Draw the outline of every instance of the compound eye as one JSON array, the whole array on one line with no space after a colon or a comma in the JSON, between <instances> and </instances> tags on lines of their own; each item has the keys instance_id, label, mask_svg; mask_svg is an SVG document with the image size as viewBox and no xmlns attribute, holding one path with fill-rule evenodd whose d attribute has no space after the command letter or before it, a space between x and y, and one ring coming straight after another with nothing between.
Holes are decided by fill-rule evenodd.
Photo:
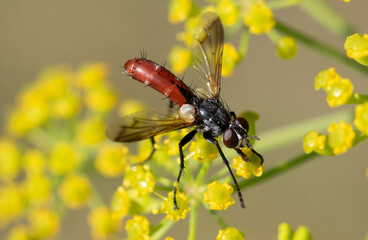
<instances>
[{"instance_id":1,"label":"compound eye","mask_svg":"<svg viewBox=\"0 0 368 240\"><path fill-rule=\"evenodd\" d=\"M240 117L235 120L237 124L238 124L244 128L248 133L249 131L249 125L247 120L243 118Z\"/></svg>"},{"instance_id":2,"label":"compound eye","mask_svg":"<svg viewBox=\"0 0 368 240\"><path fill-rule=\"evenodd\" d=\"M233 129L231 128L229 128L224 132L223 137L223 141L225 146L229 148L234 148L238 146L239 140L237 135Z\"/></svg>"}]
</instances>

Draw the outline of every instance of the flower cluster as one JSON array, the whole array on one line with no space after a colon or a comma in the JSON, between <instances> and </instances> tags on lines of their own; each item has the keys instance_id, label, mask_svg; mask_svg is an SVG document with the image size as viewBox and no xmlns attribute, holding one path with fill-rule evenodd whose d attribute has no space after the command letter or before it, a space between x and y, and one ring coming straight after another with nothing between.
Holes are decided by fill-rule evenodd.
<instances>
[{"instance_id":1,"label":"flower cluster","mask_svg":"<svg viewBox=\"0 0 368 240\"><path fill-rule=\"evenodd\" d=\"M64 66L49 67L42 72L35 82L23 90L17 99L14 107L10 110L5 133L0 139L0 195L5 197L0 197L0 228L8 229L7 239L52 239L58 234L65 211L86 207L90 210L87 217L93 239L104 239L116 235L124 228L129 239L150 239L151 236L166 233L159 227L166 228L161 224L156 226L148 221L145 214L162 214L167 224L187 217L194 203L208 204L210 209L224 210L236 202L231 196L234 188L227 183L229 172L221 170L216 174L218 181L205 181L205 176L210 165L220 165L223 161L212 161L219 156L216 147L199 136L184 148L186 159L192 158L193 169L202 169L196 174L191 174L191 169L186 169L187 177L182 179L179 186L175 181L179 169L178 164L179 159L178 142L188 133L189 129L171 132L163 136L155 137L155 152L148 164L144 164L151 152L151 140L138 142L136 154L125 144L117 144L107 140L104 133L109 114L116 108L118 98L108 81L108 67L101 63L90 63L82 66L74 71ZM91 171L97 172L104 177L111 178L123 177L121 184L112 195L110 204L104 203L99 192L92 184L89 175ZM253 174L259 177L262 172L259 159L247 153L252 161L245 164L239 162L235 165L239 175L248 177ZM125 115L144 109L144 104L131 100L124 100L117 109L120 115ZM174 185L178 188L176 199L178 208L174 209L173 198ZM225 236L237 234L231 229L219 234ZM161 196L161 192L166 192L167 196ZM250 124L254 126L254 121L250 119Z\"/></svg>"},{"instance_id":2,"label":"flower cluster","mask_svg":"<svg viewBox=\"0 0 368 240\"><path fill-rule=\"evenodd\" d=\"M327 130L328 135L320 134L314 130L305 135L303 142L304 151L308 154L314 151L315 152L324 155L337 155L346 152L347 150L366 138L368 133L368 95L353 92L353 86L350 80L346 78L342 78L336 71L335 68L330 68L322 71L315 77L315 90L323 89L328 94L326 99L330 107L337 107L346 104L356 104L353 123L349 123L345 121L331 123ZM345 44L345 48L347 51L347 55L357 60L363 58L364 44L359 45L359 42L363 41L357 33L347 38Z\"/></svg>"},{"instance_id":3,"label":"flower cluster","mask_svg":"<svg viewBox=\"0 0 368 240\"><path fill-rule=\"evenodd\" d=\"M272 9L264 0L246 1L243 5L234 0L225 0L215 1L216 5L209 5L202 7L189 0L170 0L168 19L170 23L175 24L185 22L183 32L178 33L177 38L184 45L177 45L173 47L169 54L169 62L174 73L179 74L184 72L191 62L191 54L189 49L192 43L193 34L198 22L199 18L204 12L209 11L217 13L223 24L226 32L230 32L234 34L239 30L239 26L243 25L242 35L245 36L250 33L258 35L267 34L275 45L278 56L284 59L291 59L296 56L298 49L296 42L291 36L283 36L274 31L274 27L276 23ZM240 40L240 44L237 49L232 43L228 42L224 44L222 67L222 75L226 77L232 75L234 67L245 57L248 45L248 37L244 37Z\"/></svg>"}]
</instances>

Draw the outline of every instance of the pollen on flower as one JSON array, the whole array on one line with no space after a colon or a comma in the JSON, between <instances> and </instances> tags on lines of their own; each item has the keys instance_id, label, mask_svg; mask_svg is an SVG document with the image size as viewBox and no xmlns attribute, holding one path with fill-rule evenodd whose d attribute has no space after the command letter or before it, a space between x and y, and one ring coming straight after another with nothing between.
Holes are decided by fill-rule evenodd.
<instances>
[{"instance_id":1,"label":"pollen on flower","mask_svg":"<svg viewBox=\"0 0 368 240\"><path fill-rule=\"evenodd\" d=\"M189 211L190 210L189 205L189 200L185 195L184 193L177 191L176 196L177 204L178 208L174 210L173 195L173 191L171 191L166 199L162 204L161 208L158 212L158 209L155 209L154 214L162 213L166 213L166 218L170 219L174 221L177 221L181 219L185 219L185 218Z\"/></svg>"},{"instance_id":2,"label":"pollen on flower","mask_svg":"<svg viewBox=\"0 0 368 240\"><path fill-rule=\"evenodd\" d=\"M227 182L221 184L217 181L215 181L208 185L208 189L204 194L204 202L208 204L210 204L210 209L217 210L224 210L235 203L234 199L231 196L233 189Z\"/></svg>"},{"instance_id":3,"label":"pollen on flower","mask_svg":"<svg viewBox=\"0 0 368 240\"><path fill-rule=\"evenodd\" d=\"M363 65L368 66L368 34L364 34L362 37L357 33L355 34L347 37L346 41L345 42L344 47L349 58L352 58L358 62Z\"/></svg>"},{"instance_id":4,"label":"pollen on flower","mask_svg":"<svg viewBox=\"0 0 368 240\"><path fill-rule=\"evenodd\" d=\"M244 240L244 234L236 229L237 228L229 227L223 230L219 230L219 232L216 238L216 240Z\"/></svg>"},{"instance_id":5,"label":"pollen on flower","mask_svg":"<svg viewBox=\"0 0 368 240\"><path fill-rule=\"evenodd\" d=\"M70 175L63 179L58 192L61 199L62 199L66 206L70 208L76 208L84 206L90 199L91 195L91 187L89 179L87 177L80 175Z\"/></svg>"},{"instance_id":6,"label":"pollen on flower","mask_svg":"<svg viewBox=\"0 0 368 240\"><path fill-rule=\"evenodd\" d=\"M179 46L174 46L171 50L168 57L169 64L170 62L171 70L176 74L180 74L184 72L190 64L191 62L191 53L189 49Z\"/></svg>"},{"instance_id":7,"label":"pollen on flower","mask_svg":"<svg viewBox=\"0 0 368 240\"><path fill-rule=\"evenodd\" d=\"M234 67L240 60L240 55L236 49L233 45L229 43L225 43L224 46L223 54L222 67L222 75L226 77L232 75Z\"/></svg>"},{"instance_id":8,"label":"pollen on flower","mask_svg":"<svg viewBox=\"0 0 368 240\"><path fill-rule=\"evenodd\" d=\"M121 175L125 171L127 166L132 160L132 156L127 146L120 144L103 144L99 149L94 164L95 168L102 174L107 177L116 177Z\"/></svg>"},{"instance_id":9,"label":"pollen on flower","mask_svg":"<svg viewBox=\"0 0 368 240\"><path fill-rule=\"evenodd\" d=\"M171 0L169 6L169 12L168 19L170 23L174 24L179 23L185 20L188 16L190 12L191 8L191 1L189 0Z\"/></svg>"},{"instance_id":10,"label":"pollen on flower","mask_svg":"<svg viewBox=\"0 0 368 240\"><path fill-rule=\"evenodd\" d=\"M328 131L329 134L328 139L328 143L329 145L332 149L334 154L337 155L346 152L350 147L351 149L352 145L354 139L356 135L353 129L353 126L343 121L342 121L338 123L333 123L329 126Z\"/></svg>"},{"instance_id":11,"label":"pollen on flower","mask_svg":"<svg viewBox=\"0 0 368 240\"><path fill-rule=\"evenodd\" d=\"M334 68L330 68L321 72L316 76L315 81L315 87L317 91L321 87L326 91L327 95L326 99L330 107L336 107L346 103L353 94L353 86L349 79L344 79L339 75L336 72Z\"/></svg>"},{"instance_id":12,"label":"pollen on flower","mask_svg":"<svg viewBox=\"0 0 368 240\"><path fill-rule=\"evenodd\" d=\"M261 159L247 148L241 150L248 156L251 161L247 162L242 159L242 157L238 156L233 158L233 167L236 171L236 174L245 178L248 179L253 175L257 177L260 177L263 173L264 167L261 163Z\"/></svg>"},{"instance_id":13,"label":"pollen on flower","mask_svg":"<svg viewBox=\"0 0 368 240\"><path fill-rule=\"evenodd\" d=\"M126 188L130 188L132 193L136 196L141 197L146 195L154 191L155 183L155 179L153 175L150 170L148 165L139 165L137 166L127 167L127 168L123 182L123 186Z\"/></svg>"},{"instance_id":14,"label":"pollen on flower","mask_svg":"<svg viewBox=\"0 0 368 240\"><path fill-rule=\"evenodd\" d=\"M225 26L233 26L236 22L238 20L239 12L238 8L233 0L221 0L218 4L217 8L218 10L219 17L220 17L222 21Z\"/></svg>"},{"instance_id":15,"label":"pollen on flower","mask_svg":"<svg viewBox=\"0 0 368 240\"><path fill-rule=\"evenodd\" d=\"M125 190L121 185L115 192L112 198L111 203L111 209L113 218L117 220L120 219L121 219L126 216L129 212L131 204L131 200L128 192L129 191Z\"/></svg>"},{"instance_id":16,"label":"pollen on flower","mask_svg":"<svg viewBox=\"0 0 368 240\"><path fill-rule=\"evenodd\" d=\"M360 132L366 135L368 135L368 102L356 106L355 111L354 124L358 129Z\"/></svg>"},{"instance_id":17,"label":"pollen on flower","mask_svg":"<svg viewBox=\"0 0 368 240\"><path fill-rule=\"evenodd\" d=\"M269 8L263 0L261 0L256 3L252 5L249 11L244 17L244 21L245 25L249 27L249 31L254 34L261 34L269 32L275 25L276 23L274 19L272 10Z\"/></svg>"},{"instance_id":18,"label":"pollen on flower","mask_svg":"<svg viewBox=\"0 0 368 240\"><path fill-rule=\"evenodd\" d=\"M88 217L88 221L91 228L93 238L96 239L104 239L112 236L118 232L121 226L121 221L114 219L111 212L106 206L101 206L99 207L94 209L89 213Z\"/></svg>"},{"instance_id":19,"label":"pollen on flower","mask_svg":"<svg viewBox=\"0 0 368 240\"><path fill-rule=\"evenodd\" d=\"M276 47L277 47L277 52L280 57L284 59L291 59L295 57L298 51L298 46L294 38L293 38L289 36L286 36L278 39Z\"/></svg>"}]
</instances>

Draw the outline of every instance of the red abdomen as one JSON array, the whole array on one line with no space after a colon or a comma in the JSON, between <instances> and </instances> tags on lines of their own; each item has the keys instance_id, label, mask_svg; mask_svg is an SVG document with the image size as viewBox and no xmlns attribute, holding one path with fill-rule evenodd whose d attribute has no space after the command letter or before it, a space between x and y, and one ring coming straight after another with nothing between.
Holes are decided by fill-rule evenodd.
<instances>
[{"instance_id":1,"label":"red abdomen","mask_svg":"<svg viewBox=\"0 0 368 240\"><path fill-rule=\"evenodd\" d=\"M150 60L142 58L135 58L127 61L124 66L126 71L132 78L145 84L153 88L164 95L172 101L178 105L181 106L191 100L194 95L191 89L187 86L179 79L173 74L169 71L163 67Z\"/></svg>"}]
</instances>

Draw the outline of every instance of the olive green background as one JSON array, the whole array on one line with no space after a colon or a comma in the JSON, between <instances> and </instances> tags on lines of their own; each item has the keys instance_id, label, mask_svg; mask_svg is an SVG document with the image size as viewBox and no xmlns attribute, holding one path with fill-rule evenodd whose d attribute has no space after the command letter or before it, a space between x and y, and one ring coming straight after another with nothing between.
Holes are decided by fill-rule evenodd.
<instances>
[{"instance_id":1,"label":"olive green background","mask_svg":"<svg viewBox=\"0 0 368 240\"><path fill-rule=\"evenodd\" d=\"M144 50L149 58L159 63L165 62L170 48L176 43L175 34L182 29L182 25L174 26L167 23L167 1L129 1L117 0L101 1L93 0L89 1L21 0L14 1L0 0L0 106L2 110L12 102L19 91L33 80L42 67L53 64L68 63L75 67L86 61L104 61L111 67L111 81L122 96L128 98L137 98L155 106L167 104L161 101L162 96L121 74L121 67L127 59L140 56L140 51ZM337 157L320 157L292 171L243 192L247 206L247 210L240 210L237 197L236 204L226 211L220 213L229 224L243 231L247 240L268 239L276 239L278 224L284 221L289 222L293 228L303 224L308 226L315 239L363 239L368 232L368 181L366 177L368 146L366 141L347 153ZM252 36L248 55L244 62L235 69L234 75L230 78L223 79L221 94L233 111L238 112L249 110L257 111L261 117L257 126L260 135L270 129L339 110L329 108L325 100L325 93L314 91L314 77L322 70L334 66L342 76L350 78L358 92L368 93L368 77L301 45L299 54L293 61L285 61L276 57L274 46L266 36ZM297 7L274 11L276 17L286 23L343 50L344 39L338 39L328 32ZM368 33L368 0L354 0L350 3L345 3L340 0L327 0L330 5L349 20L361 34ZM59 239L91 239L85 217L87 209L69 212L63 224ZM295 145L275 151L264 153L266 169L303 151L300 140ZM219 226L204 210L199 213L198 239L215 239ZM169 234L179 240L187 238L188 221L179 221ZM98 178L96 184L106 189L106 200L121 180L105 180Z\"/></svg>"}]
</instances>

